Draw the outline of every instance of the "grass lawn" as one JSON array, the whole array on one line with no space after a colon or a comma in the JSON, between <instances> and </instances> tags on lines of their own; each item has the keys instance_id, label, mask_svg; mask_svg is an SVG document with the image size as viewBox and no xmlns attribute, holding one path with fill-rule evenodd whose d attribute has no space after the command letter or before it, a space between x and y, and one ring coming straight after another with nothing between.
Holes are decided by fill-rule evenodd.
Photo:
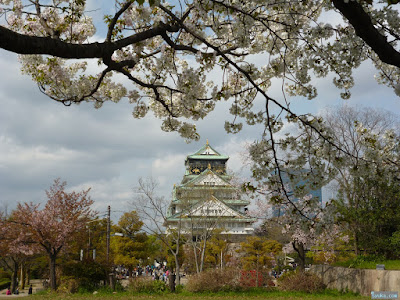
<instances>
[{"instance_id":1,"label":"grass lawn","mask_svg":"<svg viewBox=\"0 0 400 300\"><path fill-rule=\"evenodd\" d=\"M232 299L236 300L255 299L285 300L298 299L317 299L321 300L340 299L370 299L370 297L361 296L349 293L344 294L336 291L326 291L322 293L311 294L295 292L263 291L257 290L256 291L244 292L231 292L208 294L199 293L197 294L185 292L177 294L166 293L160 294L134 294L126 292L122 292L113 294L105 293L99 293L95 295L91 294L40 294L29 297L29 299L35 300L44 299L55 299L88 300L92 299L117 300L140 300L151 299L155 300L160 299L189 300L212 299L218 299L225 300Z\"/></svg>"},{"instance_id":2,"label":"grass lawn","mask_svg":"<svg viewBox=\"0 0 400 300\"><path fill-rule=\"evenodd\" d=\"M340 263L336 263L335 265L338 266L349 267L361 269L376 269L376 264L381 264L385 265L385 269L388 270L400 270L400 260L384 260L368 261L364 261L360 259L355 259L357 260L352 260Z\"/></svg>"}]
</instances>

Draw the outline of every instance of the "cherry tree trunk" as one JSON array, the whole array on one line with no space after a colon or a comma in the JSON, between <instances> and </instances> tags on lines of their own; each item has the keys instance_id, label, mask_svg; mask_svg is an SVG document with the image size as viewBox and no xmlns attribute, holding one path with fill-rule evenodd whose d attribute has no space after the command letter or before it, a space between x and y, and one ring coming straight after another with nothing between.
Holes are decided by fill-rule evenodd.
<instances>
[{"instance_id":1,"label":"cherry tree trunk","mask_svg":"<svg viewBox=\"0 0 400 300\"><path fill-rule=\"evenodd\" d=\"M50 274L50 286L53 291L54 291L57 289L56 276L56 255L52 254L49 256L50 260L50 270L49 268Z\"/></svg>"},{"instance_id":2,"label":"cherry tree trunk","mask_svg":"<svg viewBox=\"0 0 400 300\"><path fill-rule=\"evenodd\" d=\"M11 282L11 292L13 293L15 292L17 287L18 287L18 281L17 283L18 277L19 266L18 261L13 259L13 264L12 269L13 267Z\"/></svg>"},{"instance_id":3,"label":"cherry tree trunk","mask_svg":"<svg viewBox=\"0 0 400 300\"><path fill-rule=\"evenodd\" d=\"M292 243L294 250L298 253L299 259L299 266L298 266L300 271L304 271L305 269L305 253L304 244L300 242L294 242Z\"/></svg>"},{"instance_id":4,"label":"cherry tree trunk","mask_svg":"<svg viewBox=\"0 0 400 300\"><path fill-rule=\"evenodd\" d=\"M21 265L21 272L20 279L21 285L21 289L22 291L25 287L26 275L26 270L25 265L23 262Z\"/></svg>"},{"instance_id":5,"label":"cherry tree trunk","mask_svg":"<svg viewBox=\"0 0 400 300\"><path fill-rule=\"evenodd\" d=\"M26 281L26 285L29 285L30 283L30 265L28 265L28 267L26 269L26 276L25 274Z\"/></svg>"}]
</instances>

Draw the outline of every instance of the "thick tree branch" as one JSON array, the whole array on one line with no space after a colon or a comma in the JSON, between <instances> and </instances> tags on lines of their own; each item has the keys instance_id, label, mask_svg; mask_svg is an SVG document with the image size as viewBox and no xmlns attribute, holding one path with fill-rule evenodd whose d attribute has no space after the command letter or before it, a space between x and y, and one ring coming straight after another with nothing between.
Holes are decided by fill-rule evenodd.
<instances>
[{"instance_id":1,"label":"thick tree branch","mask_svg":"<svg viewBox=\"0 0 400 300\"><path fill-rule=\"evenodd\" d=\"M74 44L48 37L38 37L21 34L13 31L2 26L0 26L0 48L19 54L40 54L56 56L62 58L73 58L77 59L94 58L102 58L109 57L111 53L118 49L158 36L166 32L177 32L179 27L161 23L151 29L140 32L115 42L107 43L108 42L100 43L96 42L87 44Z\"/></svg>"},{"instance_id":2,"label":"thick tree branch","mask_svg":"<svg viewBox=\"0 0 400 300\"><path fill-rule=\"evenodd\" d=\"M363 8L361 4L356 1L349 1L346 4L344 0L331 0L334 5L349 22L353 27L357 35L377 54L381 61L400 68L400 53L388 42L386 37L379 32L374 26L372 22L371 17Z\"/></svg>"}]
</instances>

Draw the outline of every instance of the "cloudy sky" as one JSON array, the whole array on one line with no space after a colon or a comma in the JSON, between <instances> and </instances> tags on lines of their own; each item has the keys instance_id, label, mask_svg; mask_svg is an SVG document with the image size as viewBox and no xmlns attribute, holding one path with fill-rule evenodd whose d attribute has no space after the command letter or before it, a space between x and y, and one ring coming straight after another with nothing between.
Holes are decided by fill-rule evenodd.
<instances>
[{"instance_id":1,"label":"cloudy sky","mask_svg":"<svg viewBox=\"0 0 400 300\"><path fill-rule=\"evenodd\" d=\"M29 77L21 74L17 56L0 49L0 206L12 210L18 202L46 202L45 191L57 176L68 182L68 187L75 190L92 187L91 195L95 202L94 208L102 214L106 211L107 206L111 204L113 220L118 219L122 212L132 209L129 205L134 195L132 190L140 177L152 177L160 182L159 194L169 198L174 183L179 183L184 173L184 160L187 155L193 153L203 146L207 139L216 150L230 156L228 167L238 173L242 172L243 164L241 157L246 149L246 145L260 138L261 133L259 129L246 127L241 133L234 135L226 134L223 127L225 120L230 119L226 106L221 105L206 119L196 124L201 137L201 141L188 144L175 133L166 133L160 130L160 122L151 116L141 120L134 119L131 114L132 108L126 100L116 104L110 103L97 110L90 104L68 107L53 102L39 91ZM377 84L373 78L375 70L365 63L356 72L356 85L352 90L353 97L346 101L339 99L339 91L335 89L330 79L318 80L319 97L311 101L303 99L292 99L292 108L299 113L311 112L317 113L331 106L370 106L384 108L396 113L400 112L400 98L395 95L391 89ZM280 85L275 85L270 92L273 96L280 97Z\"/></svg>"}]
</instances>

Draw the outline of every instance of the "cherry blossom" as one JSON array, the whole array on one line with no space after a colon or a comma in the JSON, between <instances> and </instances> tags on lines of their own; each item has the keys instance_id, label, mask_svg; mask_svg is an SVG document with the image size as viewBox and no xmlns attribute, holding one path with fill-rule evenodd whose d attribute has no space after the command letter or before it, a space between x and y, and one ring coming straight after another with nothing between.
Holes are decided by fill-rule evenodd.
<instances>
[{"instance_id":1,"label":"cherry blossom","mask_svg":"<svg viewBox=\"0 0 400 300\"><path fill-rule=\"evenodd\" d=\"M400 80L398 42L400 34L398 10L391 5L373 5L363 1L346 1L341 0L296 2L289 1L181 0L174 5L161 1L115 1L115 15L105 15L107 32L98 32L84 1L79 0L59 1L2 0L0 4L1 13L7 21L7 27L0 26L0 47L20 54L22 70L36 81L41 91L54 100L68 105L85 101L92 102L97 109L106 101L117 102L126 97L132 103L134 118L143 118L150 112L162 120L162 130L176 131L187 140L199 139L194 123L208 115L219 101L230 101L232 118L225 125L226 130L233 133L242 129L242 123L274 125L280 121L269 111L278 109L291 118L297 118L305 125L311 125L290 108L289 96L301 96L312 100L319 94L311 79L332 74L334 85L339 89L342 98L349 99L354 82L353 70L369 59L377 69L376 80L390 87L397 93ZM281 83L283 94L280 100L269 95L272 81ZM340 13L344 20L336 23L327 23L324 16L327 12ZM98 69L88 68L89 59L98 64ZM265 101L265 110L259 110L259 101ZM214 74L221 74L217 80L209 80ZM130 84L122 83L121 76L128 80ZM93 42L96 33L98 41Z\"/></svg>"},{"instance_id":2,"label":"cherry blossom","mask_svg":"<svg viewBox=\"0 0 400 300\"><path fill-rule=\"evenodd\" d=\"M50 282L52 289L56 290L56 272L55 274L56 259L61 250L65 249L74 238L74 234L85 227L88 221L95 216L95 212L89 207L94 203L88 195L90 189L80 192L65 192L66 182L62 182L57 178L54 183L46 193L48 200L42 210L40 204L28 203L19 203L13 216L13 220L20 225L24 233L24 239L23 243L35 243L48 255L50 262ZM29 240L25 239L29 236ZM20 247L21 243L17 245Z\"/></svg>"}]
</instances>

